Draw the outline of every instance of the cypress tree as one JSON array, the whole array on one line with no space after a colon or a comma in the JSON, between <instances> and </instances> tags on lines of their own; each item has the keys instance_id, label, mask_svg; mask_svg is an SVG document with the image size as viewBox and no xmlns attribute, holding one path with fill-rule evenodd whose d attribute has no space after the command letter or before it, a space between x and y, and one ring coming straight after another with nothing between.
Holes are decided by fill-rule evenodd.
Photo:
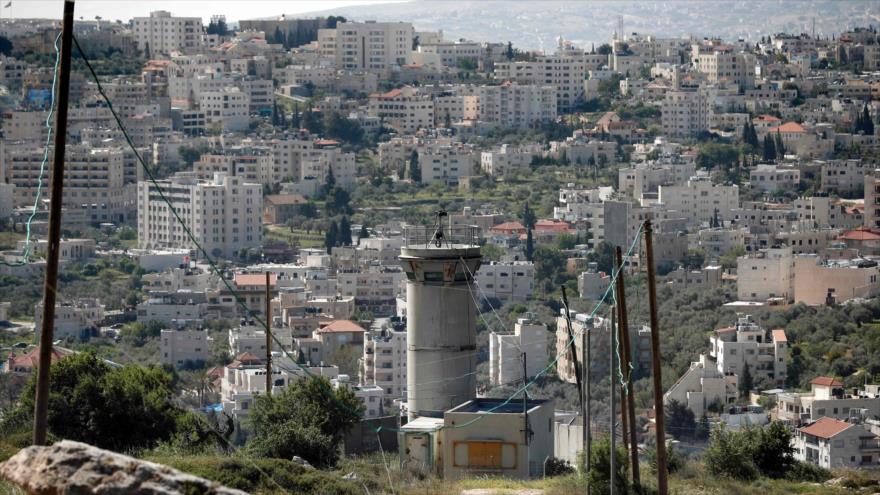
<instances>
[{"instance_id":1,"label":"cypress tree","mask_svg":"<svg viewBox=\"0 0 880 495\"><path fill-rule=\"evenodd\" d=\"M775 159L776 153L774 142L769 133L765 136L763 146L763 159L766 161L770 161Z\"/></svg>"},{"instance_id":2,"label":"cypress tree","mask_svg":"<svg viewBox=\"0 0 880 495\"><path fill-rule=\"evenodd\" d=\"M865 104L863 108L862 121L862 129L866 135L873 135L875 132L875 128L873 120L871 117L867 104Z\"/></svg>"},{"instance_id":3,"label":"cypress tree","mask_svg":"<svg viewBox=\"0 0 880 495\"><path fill-rule=\"evenodd\" d=\"M775 141L776 154L778 158L784 158L785 151L785 147L781 135L782 134L777 130Z\"/></svg>"},{"instance_id":4,"label":"cypress tree","mask_svg":"<svg viewBox=\"0 0 880 495\"><path fill-rule=\"evenodd\" d=\"M410 156L409 167L410 175L410 179L415 183L421 183L422 179L421 174L421 170L419 164L419 156L417 150L413 150Z\"/></svg>"},{"instance_id":5,"label":"cypress tree","mask_svg":"<svg viewBox=\"0 0 880 495\"><path fill-rule=\"evenodd\" d=\"M332 221L325 235L325 243L326 249L328 254L331 254L332 248L338 245L339 232L337 223L334 221Z\"/></svg>"},{"instance_id":6,"label":"cypress tree","mask_svg":"<svg viewBox=\"0 0 880 495\"><path fill-rule=\"evenodd\" d=\"M350 246L352 243L352 239L351 226L349 220L347 216L343 216L340 222L339 227L339 245L346 246Z\"/></svg>"},{"instance_id":7,"label":"cypress tree","mask_svg":"<svg viewBox=\"0 0 880 495\"><path fill-rule=\"evenodd\" d=\"M534 244L532 231L530 228L527 232L527 236L525 250L525 256L528 261L533 261L534 249Z\"/></svg>"}]
</instances>

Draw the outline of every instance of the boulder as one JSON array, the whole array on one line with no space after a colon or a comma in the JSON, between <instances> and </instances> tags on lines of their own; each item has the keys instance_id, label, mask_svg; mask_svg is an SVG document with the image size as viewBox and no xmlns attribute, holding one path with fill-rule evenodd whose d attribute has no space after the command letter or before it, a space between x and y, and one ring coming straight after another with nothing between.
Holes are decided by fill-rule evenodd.
<instances>
[{"instance_id":1,"label":"boulder","mask_svg":"<svg viewBox=\"0 0 880 495\"><path fill-rule=\"evenodd\" d=\"M246 495L246 492L223 487L215 482L191 475L163 465L134 458L82 443L64 440L49 446L32 446L21 450L8 460L0 465L0 475L20 487L27 493L33 495L63 495L96 494L117 495L137 493L143 495L185 495L195 493L221 495Z\"/></svg>"}]
</instances>

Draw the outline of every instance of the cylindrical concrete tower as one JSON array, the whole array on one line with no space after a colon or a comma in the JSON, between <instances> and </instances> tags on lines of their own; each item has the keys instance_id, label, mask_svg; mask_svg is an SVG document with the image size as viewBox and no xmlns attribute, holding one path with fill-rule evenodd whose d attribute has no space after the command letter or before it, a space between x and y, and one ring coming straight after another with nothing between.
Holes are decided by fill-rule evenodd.
<instances>
[{"instance_id":1,"label":"cylindrical concrete tower","mask_svg":"<svg viewBox=\"0 0 880 495\"><path fill-rule=\"evenodd\" d=\"M407 277L407 397L409 418L445 411L475 397L476 391L476 296L471 294L473 275L480 266L481 252L477 242L476 227L454 227L447 229L435 227L408 227L399 259ZM438 215L438 226L442 223L445 212Z\"/></svg>"}]
</instances>

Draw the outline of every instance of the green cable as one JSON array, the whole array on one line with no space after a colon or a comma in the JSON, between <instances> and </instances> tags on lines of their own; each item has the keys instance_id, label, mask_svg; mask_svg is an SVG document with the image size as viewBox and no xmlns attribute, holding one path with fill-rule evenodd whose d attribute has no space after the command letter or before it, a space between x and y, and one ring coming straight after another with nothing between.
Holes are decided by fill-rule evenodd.
<instances>
[{"instance_id":1,"label":"green cable","mask_svg":"<svg viewBox=\"0 0 880 495\"><path fill-rule=\"evenodd\" d=\"M0 259L0 265L14 267L25 266L29 261L31 249L31 224L37 213L42 192L43 186L43 178L45 173L46 165L48 161L52 135L52 129L51 120L54 113L58 70L60 62L60 52L58 44L61 37L61 33L59 33L54 42L54 47L56 55L53 71L53 79L51 88L50 105L45 124L48 131L43 156L40 167L37 184L37 191L32 210L26 223L26 231L25 246L22 255L21 261L10 263Z\"/></svg>"}]
</instances>

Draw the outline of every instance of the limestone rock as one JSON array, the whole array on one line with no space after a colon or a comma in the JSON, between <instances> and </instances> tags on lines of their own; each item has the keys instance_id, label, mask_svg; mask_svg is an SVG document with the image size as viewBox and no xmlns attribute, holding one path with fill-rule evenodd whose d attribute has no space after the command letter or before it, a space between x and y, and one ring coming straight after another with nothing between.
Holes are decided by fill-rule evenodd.
<instances>
[{"instance_id":1,"label":"limestone rock","mask_svg":"<svg viewBox=\"0 0 880 495\"><path fill-rule=\"evenodd\" d=\"M244 492L224 487L214 482L182 472L164 465L137 459L82 443L64 440L46 448L34 446L23 449L0 465L0 475L19 486L29 495L68 495L91 494L116 495L129 494L152 495L186 495L194 493L220 495L248 495Z\"/></svg>"}]
</instances>

